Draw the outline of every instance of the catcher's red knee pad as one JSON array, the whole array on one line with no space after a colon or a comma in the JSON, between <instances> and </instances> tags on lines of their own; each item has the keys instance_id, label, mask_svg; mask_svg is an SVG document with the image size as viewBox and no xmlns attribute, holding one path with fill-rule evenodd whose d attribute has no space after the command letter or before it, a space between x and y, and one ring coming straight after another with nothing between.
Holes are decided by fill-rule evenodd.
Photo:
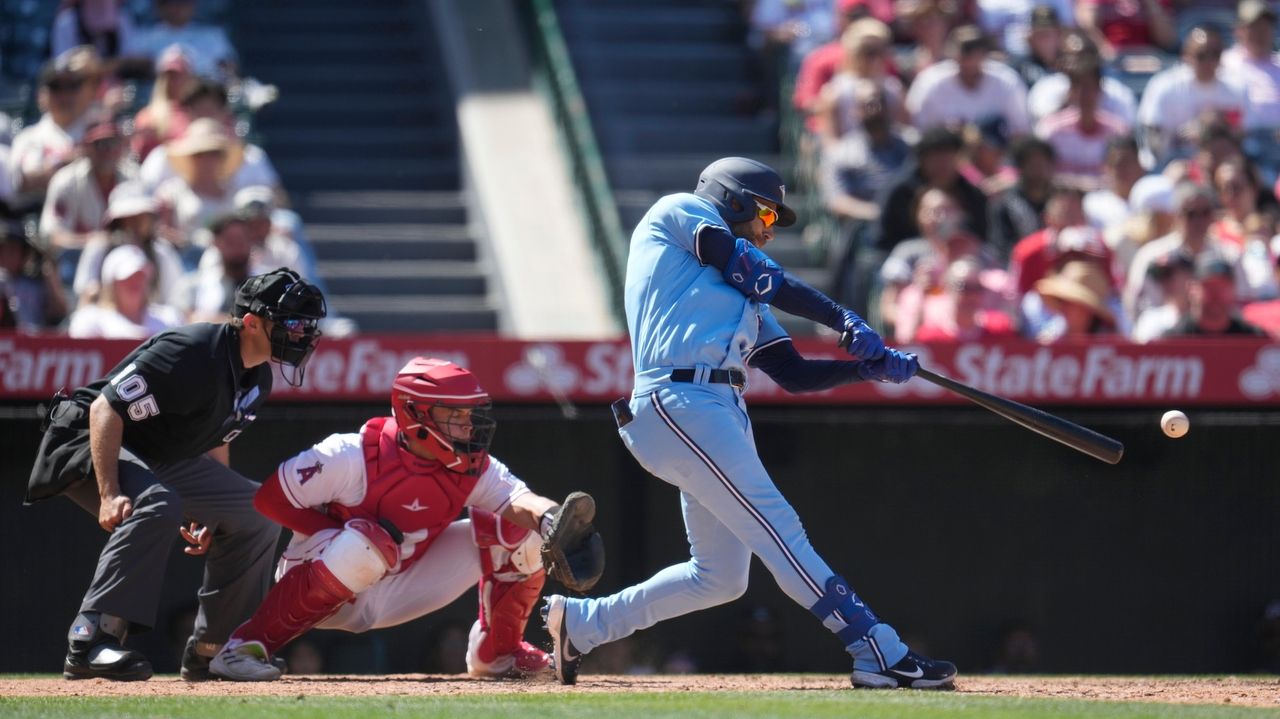
<instances>
[{"instance_id":1,"label":"catcher's red knee pad","mask_svg":"<svg viewBox=\"0 0 1280 719\"><path fill-rule=\"evenodd\" d=\"M319 558L342 584L352 592L359 593L369 588L399 564L399 546L386 530L369 519L355 518L347 521L344 527L322 551Z\"/></svg>"},{"instance_id":2,"label":"catcher's red knee pad","mask_svg":"<svg viewBox=\"0 0 1280 719\"><path fill-rule=\"evenodd\" d=\"M487 575L498 575L502 581L517 581L523 577L532 575L542 569L541 548L541 538L534 532L519 526L492 513L474 508L470 511L474 542L479 549L482 572Z\"/></svg>"}]
</instances>

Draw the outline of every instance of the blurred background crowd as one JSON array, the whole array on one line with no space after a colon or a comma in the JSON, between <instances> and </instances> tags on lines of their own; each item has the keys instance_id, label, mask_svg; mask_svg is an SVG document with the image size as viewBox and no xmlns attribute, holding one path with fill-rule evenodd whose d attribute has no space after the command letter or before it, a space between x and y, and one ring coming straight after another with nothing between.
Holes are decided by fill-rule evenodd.
<instances>
[{"instance_id":1,"label":"blurred background crowd","mask_svg":"<svg viewBox=\"0 0 1280 719\"><path fill-rule=\"evenodd\" d=\"M764 66L779 69L781 111L797 113L797 182L815 189L831 219L825 247L833 292L901 343L1020 334L1044 343L1080 335L1107 335L1139 342L1189 335L1280 335L1276 182L1280 166L1280 59L1276 54L1276 9L1262 0L1043 0L758 0L749 11L753 35Z\"/></svg>"},{"instance_id":2,"label":"blurred background crowd","mask_svg":"<svg viewBox=\"0 0 1280 719\"><path fill-rule=\"evenodd\" d=\"M217 321L229 315L234 287L247 276L287 265L318 281L314 255L269 157L251 138L253 113L275 98L274 88L240 76L236 51L221 26L196 21L196 0L119 1L69 0L58 5L50 27L25 45L10 43L4 56L6 77L31 75L0 117L0 209L5 221L0 260L0 326L28 330L62 330L74 337L141 338L190 321ZM351 323L339 321L328 329L349 332ZM32 42L43 57L32 58ZM217 2L203 10L217 14Z\"/></svg>"},{"instance_id":3,"label":"blurred background crowd","mask_svg":"<svg viewBox=\"0 0 1280 719\"><path fill-rule=\"evenodd\" d=\"M1280 335L1280 201L1280 57L1276 53L1277 10L1265 0L757 0L741 3L744 41L755 53L757 94L749 112L776 117L794 188L810 199L808 250L822 257L825 290L866 316L897 343L1019 335L1042 342L1092 334L1144 342L1182 335ZM0 263L0 326L67 332L76 337L144 337L177 323L225 317L234 286L247 275L287 265L324 284L304 226L254 129L254 113L276 98L275 88L242 75L234 46L221 26L196 19L226 14L229 0L63 0L36 41L7 41L0 75L30 90L0 118L0 209L6 220ZM327 332L352 333L355 323L337 317Z\"/></svg>"}]
</instances>

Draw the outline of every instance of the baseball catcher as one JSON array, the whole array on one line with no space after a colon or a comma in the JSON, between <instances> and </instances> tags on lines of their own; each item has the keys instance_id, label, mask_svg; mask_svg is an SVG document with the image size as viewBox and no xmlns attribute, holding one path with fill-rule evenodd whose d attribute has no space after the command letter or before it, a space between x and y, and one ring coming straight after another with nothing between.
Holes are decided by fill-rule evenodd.
<instances>
[{"instance_id":1,"label":"baseball catcher","mask_svg":"<svg viewBox=\"0 0 1280 719\"><path fill-rule=\"evenodd\" d=\"M471 676L498 677L537 673L549 668L550 655L523 641L524 628L549 572L571 589L589 589L603 570L602 543L593 527L594 503L590 496L576 491L561 505L534 493L488 450L496 425L490 414L490 398L469 371L446 360L415 358L399 371L392 389L392 416L369 419L357 433L331 435L313 447L283 462L257 493L254 504L262 514L293 530L293 538L277 565L277 582L251 618L235 630L210 664L212 674L237 681L271 681L281 676L271 659L283 646L314 626L357 632L404 623L445 606L471 587L478 585L479 615L470 632L466 661ZM470 518L457 519L467 509Z\"/></svg>"}]
</instances>

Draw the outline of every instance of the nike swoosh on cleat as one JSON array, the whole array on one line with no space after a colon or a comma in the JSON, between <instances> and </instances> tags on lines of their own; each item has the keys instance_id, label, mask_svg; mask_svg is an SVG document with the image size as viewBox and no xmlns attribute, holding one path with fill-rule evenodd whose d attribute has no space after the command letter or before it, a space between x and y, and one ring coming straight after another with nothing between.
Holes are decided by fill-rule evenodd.
<instances>
[{"instance_id":1,"label":"nike swoosh on cleat","mask_svg":"<svg viewBox=\"0 0 1280 719\"><path fill-rule=\"evenodd\" d=\"M918 665L913 672L907 672L899 670L891 670L896 674L900 675L904 677L913 679L922 677L924 672Z\"/></svg>"}]
</instances>

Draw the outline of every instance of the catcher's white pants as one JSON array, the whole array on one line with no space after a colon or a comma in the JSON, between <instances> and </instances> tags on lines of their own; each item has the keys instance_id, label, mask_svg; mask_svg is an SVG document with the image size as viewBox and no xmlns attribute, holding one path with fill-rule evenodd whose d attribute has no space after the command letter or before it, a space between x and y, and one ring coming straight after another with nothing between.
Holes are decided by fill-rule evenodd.
<instances>
[{"instance_id":1,"label":"catcher's white pants","mask_svg":"<svg viewBox=\"0 0 1280 719\"><path fill-rule=\"evenodd\" d=\"M318 624L318 628L343 630L358 633L372 629L398 625L440 609L477 585L482 574L477 547L473 538L470 519L463 519L450 524L421 557L407 569L384 577L330 617ZM316 558L340 530L323 531L290 545L280 559L276 574L277 579L294 566L306 560Z\"/></svg>"}]
</instances>

